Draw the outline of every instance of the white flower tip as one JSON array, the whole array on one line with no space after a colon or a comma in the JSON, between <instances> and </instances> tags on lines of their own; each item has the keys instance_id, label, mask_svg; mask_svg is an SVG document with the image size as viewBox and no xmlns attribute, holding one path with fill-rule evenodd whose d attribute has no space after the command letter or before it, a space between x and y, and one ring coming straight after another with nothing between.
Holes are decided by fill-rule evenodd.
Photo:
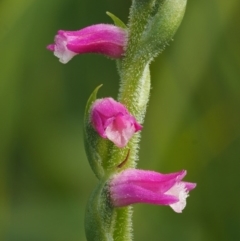
<instances>
[{"instance_id":1,"label":"white flower tip","mask_svg":"<svg viewBox=\"0 0 240 241\"><path fill-rule=\"evenodd\" d=\"M55 42L56 42L54 48L54 55L59 58L59 61L64 64L65 64L71 60L77 53L73 52L67 48L67 39L63 36L60 35L56 37Z\"/></svg>"},{"instance_id":2,"label":"white flower tip","mask_svg":"<svg viewBox=\"0 0 240 241\"><path fill-rule=\"evenodd\" d=\"M108 139L112 141L114 144L120 148L122 148L126 146L128 142L131 138L133 135L135 131L134 126L130 123L126 122L125 125L126 126L122 129L117 128L114 124L115 123L112 123L106 128L105 133Z\"/></svg>"},{"instance_id":3,"label":"white flower tip","mask_svg":"<svg viewBox=\"0 0 240 241\"><path fill-rule=\"evenodd\" d=\"M186 198L189 196L188 191L184 184L185 183L180 182L180 183L175 184L171 189L167 191L167 194L173 195L177 197L179 200L179 201L173 204L169 205L174 211L178 213L182 213L182 210L185 208L186 204Z\"/></svg>"},{"instance_id":4,"label":"white flower tip","mask_svg":"<svg viewBox=\"0 0 240 241\"><path fill-rule=\"evenodd\" d=\"M122 148L127 144L127 140L120 134L118 130L115 130L111 129L111 125L109 128L109 125L106 129L105 133L107 138L114 143L117 147Z\"/></svg>"},{"instance_id":5,"label":"white flower tip","mask_svg":"<svg viewBox=\"0 0 240 241\"><path fill-rule=\"evenodd\" d=\"M67 49L66 48L63 52L63 50L59 50L56 48L55 52L54 50L54 55L59 58L59 61L64 64L68 63L68 62L77 54L73 52Z\"/></svg>"}]
</instances>

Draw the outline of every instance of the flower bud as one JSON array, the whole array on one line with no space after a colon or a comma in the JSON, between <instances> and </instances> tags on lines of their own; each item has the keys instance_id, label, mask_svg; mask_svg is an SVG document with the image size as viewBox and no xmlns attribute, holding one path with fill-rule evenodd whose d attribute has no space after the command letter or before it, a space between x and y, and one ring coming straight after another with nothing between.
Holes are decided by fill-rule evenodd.
<instances>
[{"instance_id":1,"label":"flower bud","mask_svg":"<svg viewBox=\"0 0 240 241\"><path fill-rule=\"evenodd\" d=\"M94 128L97 132L102 138L106 138L113 142L117 146L121 148L127 145L128 142L131 138L135 132L140 131L142 127L131 114L130 114L125 106L111 98L103 98L105 99L100 99L95 102L92 107L91 114L91 121Z\"/></svg>"}]
</instances>

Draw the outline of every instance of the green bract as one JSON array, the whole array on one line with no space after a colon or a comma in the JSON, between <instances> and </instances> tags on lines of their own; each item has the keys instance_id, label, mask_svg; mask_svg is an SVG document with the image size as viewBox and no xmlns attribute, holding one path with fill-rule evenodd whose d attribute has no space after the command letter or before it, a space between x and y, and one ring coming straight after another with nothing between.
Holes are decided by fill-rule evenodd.
<instances>
[{"instance_id":1,"label":"green bract","mask_svg":"<svg viewBox=\"0 0 240 241\"><path fill-rule=\"evenodd\" d=\"M110 145L110 142L100 137L93 128L90 122L90 117L91 107L95 100L96 100L97 94L98 91L101 86L100 84L93 92L90 96L87 103L85 110L84 121L84 137L85 149L88 159L90 165L93 171L98 178L99 179L103 177L104 175L103 163L109 159L108 152L108 145Z\"/></svg>"},{"instance_id":2,"label":"green bract","mask_svg":"<svg viewBox=\"0 0 240 241\"><path fill-rule=\"evenodd\" d=\"M146 63L162 51L165 47L172 39L180 24L184 15L186 6L187 0L134 0L131 9L129 25L129 39L127 51L126 58L130 57L136 61L141 59L141 61L145 60L145 64Z\"/></svg>"},{"instance_id":3,"label":"green bract","mask_svg":"<svg viewBox=\"0 0 240 241\"><path fill-rule=\"evenodd\" d=\"M85 230L86 236L88 241L131 241L132 237L131 233L132 229L131 223L132 209L131 207L117 208L119 209L114 208L111 203L109 198L108 187L108 183L109 177L105 177L99 182L97 186L92 193L88 202L85 217ZM118 221L120 220L127 220L124 222Z\"/></svg>"},{"instance_id":4,"label":"green bract","mask_svg":"<svg viewBox=\"0 0 240 241\"><path fill-rule=\"evenodd\" d=\"M114 214L114 210L110 203L109 202L108 193L106 187L106 180L102 180L97 186L94 191L93 191L89 200L88 203L85 216L85 231L87 239L87 240L96 241L113 241Z\"/></svg>"},{"instance_id":5,"label":"green bract","mask_svg":"<svg viewBox=\"0 0 240 241\"><path fill-rule=\"evenodd\" d=\"M99 180L105 176L115 172L118 165L124 161L129 152L129 144L123 148L119 148L112 143L112 142L107 139L102 138L94 129L90 119L91 117L91 111L92 105L96 100L98 91L101 86L100 84L93 92L90 96L87 103L85 110L84 121L84 137L85 149L87 156L88 160L93 171ZM128 165L125 166L128 167Z\"/></svg>"},{"instance_id":6,"label":"green bract","mask_svg":"<svg viewBox=\"0 0 240 241\"><path fill-rule=\"evenodd\" d=\"M113 14L109 12L106 12L106 13L114 22L114 23L117 27L121 27L122 28L127 29L127 27L123 22L122 20L121 20Z\"/></svg>"}]
</instances>

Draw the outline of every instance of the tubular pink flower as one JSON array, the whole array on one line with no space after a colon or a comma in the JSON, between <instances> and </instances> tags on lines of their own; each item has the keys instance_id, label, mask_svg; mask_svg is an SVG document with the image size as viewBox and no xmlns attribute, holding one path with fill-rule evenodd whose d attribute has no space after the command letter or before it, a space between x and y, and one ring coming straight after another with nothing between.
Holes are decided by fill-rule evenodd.
<instances>
[{"instance_id":1,"label":"tubular pink flower","mask_svg":"<svg viewBox=\"0 0 240 241\"><path fill-rule=\"evenodd\" d=\"M58 57L60 62L65 63L72 59L75 55L79 54L90 53L96 53L105 55L111 58L120 58L123 56L125 47L127 42L127 30L113 25L107 24L97 24L82 29L77 31L69 31L59 30L57 35L55 37L55 43L47 46L47 50L53 51L55 56Z\"/></svg>"},{"instance_id":2,"label":"tubular pink flower","mask_svg":"<svg viewBox=\"0 0 240 241\"><path fill-rule=\"evenodd\" d=\"M126 107L122 104L118 102L111 98L105 98L96 101L92 107L90 120L94 128L102 138L106 138L113 142L117 146L121 148L125 146L133 135L136 132L142 129L142 127L136 120L128 111Z\"/></svg>"},{"instance_id":3,"label":"tubular pink flower","mask_svg":"<svg viewBox=\"0 0 240 241\"><path fill-rule=\"evenodd\" d=\"M109 185L110 191L110 195L113 206L118 207L126 206L137 203L144 203L158 205L168 205L176 212L180 214L186 205L186 199L189 195L188 196L188 192L196 187L196 184L194 183L185 182L181 181L187 172L183 170L179 172L167 174L163 174L152 171L133 169L128 169L113 176L111 180Z\"/></svg>"}]
</instances>

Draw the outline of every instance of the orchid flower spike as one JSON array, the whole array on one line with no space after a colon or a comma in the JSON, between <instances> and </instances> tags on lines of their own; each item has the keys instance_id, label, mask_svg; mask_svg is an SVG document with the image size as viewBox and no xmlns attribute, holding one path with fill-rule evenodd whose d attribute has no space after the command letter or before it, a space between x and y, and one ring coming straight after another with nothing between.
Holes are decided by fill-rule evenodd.
<instances>
[{"instance_id":1,"label":"orchid flower spike","mask_svg":"<svg viewBox=\"0 0 240 241\"><path fill-rule=\"evenodd\" d=\"M135 132L140 131L142 127L131 114L130 114L125 106L111 98L105 98L94 101L93 106L92 105L90 120L94 128L97 132L102 138L106 138L113 142L117 146L121 148L127 145L128 142L131 138Z\"/></svg>"},{"instance_id":2,"label":"orchid flower spike","mask_svg":"<svg viewBox=\"0 0 240 241\"><path fill-rule=\"evenodd\" d=\"M96 25L92 25L77 31L69 31L59 30L55 38L55 43L47 46L47 50L53 51L55 56L58 57L60 62L65 63L72 59L75 55L79 54L90 53L95 53L102 54L115 59L120 58L123 56L127 41L127 30L113 25L107 24L98 24Z\"/></svg>"},{"instance_id":3,"label":"orchid flower spike","mask_svg":"<svg viewBox=\"0 0 240 241\"><path fill-rule=\"evenodd\" d=\"M186 199L189 195L188 196L188 192L196 187L196 184L187 182L181 181L187 172L184 170L176 173L164 174L159 173L152 171L133 169L127 169L114 175L109 184L109 190L111 199L113 206L118 207L126 206L137 203L142 203L158 205L168 205L176 212L180 214L186 205Z\"/></svg>"}]
</instances>

